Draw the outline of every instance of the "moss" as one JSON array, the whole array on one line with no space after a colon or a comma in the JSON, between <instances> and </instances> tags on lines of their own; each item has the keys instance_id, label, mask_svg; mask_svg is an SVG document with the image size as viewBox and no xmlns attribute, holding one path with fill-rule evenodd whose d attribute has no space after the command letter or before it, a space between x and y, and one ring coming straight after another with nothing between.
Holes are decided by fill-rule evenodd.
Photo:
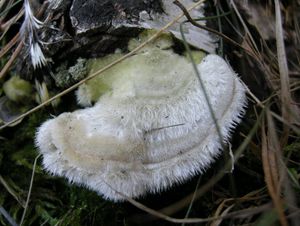
<instances>
[{"instance_id":1,"label":"moss","mask_svg":"<svg viewBox=\"0 0 300 226\"><path fill-rule=\"evenodd\" d=\"M18 76L12 76L10 79L3 84L3 90L5 94L11 101L18 102L28 101L28 99L32 100L32 95L31 95L33 90L32 85L28 82L22 79Z\"/></svg>"}]
</instances>

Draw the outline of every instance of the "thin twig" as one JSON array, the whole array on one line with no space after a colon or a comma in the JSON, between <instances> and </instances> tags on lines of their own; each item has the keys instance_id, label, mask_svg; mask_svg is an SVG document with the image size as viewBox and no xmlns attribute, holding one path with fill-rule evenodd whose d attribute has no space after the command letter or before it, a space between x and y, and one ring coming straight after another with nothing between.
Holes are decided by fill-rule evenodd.
<instances>
[{"instance_id":1,"label":"thin twig","mask_svg":"<svg viewBox=\"0 0 300 226\"><path fill-rule=\"evenodd\" d=\"M268 109L273 117L275 118L282 123L290 126L291 129L298 134L300 134L300 129L297 127L293 125L292 125L288 122L281 116L277 114L269 109ZM244 86L247 92L256 103L257 105L263 109L266 109L266 105L255 96L249 88L245 85Z\"/></svg>"},{"instance_id":2,"label":"thin twig","mask_svg":"<svg viewBox=\"0 0 300 226\"><path fill-rule=\"evenodd\" d=\"M25 10L21 9L16 16L15 16L8 21L7 21L5 25L5 29L2 33L0 39L1 41L4 38L9 29L12 24L13 24L23 16L24 12L24 11Z\"/></svg>"},{"instance_id":3,"label":"thin twig","mask_svg":"<svg viewBox=\"0 0 300 226\"><path fill-rule=\"evenodd\" d=\"M191 55L191 50L188 44L183 31L183 23L180 23L180 31L183 41L185 48L187 51L188 57L190 58L192 65L193 69L200 84L201 89L204 95L207 106L208 106L209 112L211 116L213 121L216 128L217 133L223 150L225 147L223 136L221 132L220 126L218 123L218 121L211 103L210 98L208 94L207 89L201 77L200 72L199 72L196 64L192 54ZM187 12L184 13L188 13L185 8L183 9Z\"/></svg>"},{"instance_id":4,"label":"thin twig","mask_svg":"<svg viewBox=\"0 0 300 226\"><path fill-rule=\"evenodd\" d=\"M3 68L0 73L0 79L3 79L12 65L14 61L20 53L22 49L23 45L23 42L20 42L10 58Z\"/></svg>"},{"instance_id":5,"label":"thin twig","mask_svg":"<svg viewBox=\"0 0 300 226\"><path fill-rule=\"evenodd\" d=\"M196 200L196 193L200 185L201 180L202 176L200 175L197 181L196 188L195 186L194 194L191 201L189 205L186 213L184 218L186 219L188 218L195 200ZM182 226L185 226L185 223L183 223Z\"/></svg>"},{"instance_id":6,"label":"thin twig","mask_svg":"<svg viewBox=\"0 0 300 226\"><path fill-rule=\"evenodd\" d=\"M247 49L241 45L224 34L215 30L200 24L195 21L190 15L185 7L177 0L175 0L173 3L179 7L182 11L189 22L193 25L197 27L208 31L217 35L221 37L225 40L232 43L233 44L239 47L245 51L251 56L255 58L255 55L248 49Z\"/></svg>"},{"instance_id":7,"label":"thin twig","mask_svg":"<svg viewBox=\"0 0 300 226\"><path fill-rule=\"evenodd\" d=\"M0 50L0 58L1 58L15 45L19 39L20 34L18 33Z\"/></svg>"},{"instance_id":8,"label":"thin twig","mask_svg":"<svg viewBox=\"0 0 300 226\"><path fill-rule=\"evenodd\" d=\"M209 222L215 220L233 218L243 218L247 217L251 215L254 215L271 208L273 206L269 203L265 204L259 207L254 208L250 208L232 212L227 214L223 216L219 216L204 218L191 218L183 219L171 217L167 215L160 211L157 211L146 206L139 202L138 202L131 198L116 190L107 183L104 180L103 182L118 194L123 197L130 203L139 209L140 209L157 218L159 218L170 222L179 224L186 223L200 223Z\"/></svg>"},{"instance_id":9,"label":"thin twig","mask_svg":"<svg viewBox=\"0 0 300 226\"><path fill-rule=\"evenodd\" d=\"M15 6L23 0L20 0L16 1L12 4L5 8L7 9L3 10L0 14L0 17L4 18L5 16L6 18L7 13Z\"/></svg>"},{"instance_id":10,"label":"thin twig","mask_svg":"<svg viewBox=\"0 0 300 226\"><path fill-rule=\"evenodd\" d=\"M255 42L253 37L252 36L252 35L243 19L241 15L237 9L237 8L234 1L230 1L230 3L232 6L235 12L243 26L243 27L246 32L246 33L251 41L251 45L252 44L254 48L256 53L259 53L259 50Z\"/></svg>"},{"instance_id":11,"label":"thin twig","mask_svg":"<svg viewBox=\"0 0 300 226\"><path fill-rule=\"evenodd\" d=\"M20 226L22 226L23 223L25 218L29 203L32 190L34 178L35 172L36 167L38 158L42 155L40 154L35 158L32 171L31 181L30 179L30 184L28 192L26 201L24 209L20 223Z\"/></svg>"},{"instance_id":12,"label":"thin twig","mask_svg":"<svg viewBox=\"0 0 300 226\"><path fill-rule=\"evenodd\" d=\"M18 225L15 221L9 214L1 205L0 207L0 215L2 215L7 221L11 226L18 226Z\"/></svg>"},{"instance_id":13,"label":"thin twig","mask_svg":"<svg viewBox=\"0 0 300 226\"><path fill-rule=\"evenodd\" d=\"M21 206L24 207L25 201L19 197L16 193L9 185L2 176L0 173L0 182L4 187L7 191L9 193L10 193Z\"/></svg>"}]
</instances>

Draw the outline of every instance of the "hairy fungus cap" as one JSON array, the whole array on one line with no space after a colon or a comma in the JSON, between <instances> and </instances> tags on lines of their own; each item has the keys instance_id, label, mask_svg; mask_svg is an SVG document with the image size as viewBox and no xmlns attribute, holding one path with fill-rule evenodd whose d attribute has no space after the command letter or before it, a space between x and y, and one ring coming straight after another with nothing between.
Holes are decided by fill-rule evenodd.
<instances>
[{"instance_id":1,"label":"hairy fungus cap","mask_svg":"<svg viewBox=\"0 0 300 226\"><path fill-rule=\"evenodd\" d=\"M67 177L70 181L82 184L98 192L106 198L117 201L125 198L117 192L136 198L149 192L157 192L170 186L175 183L182 182L194 175L205 170L219 154L222 146L206 100L196 75L188 59L169 50L164 50L154 47L129 58L82 86L77 93L79 102L85 106L96 100L95 106L70 113L64 113L56 118L47 121L39 128L36 139L37 146L42 154L44 167L53 174ZM231 131L239 121L245 105L246 100L244 88L239 79L228 64L217 55L207 55L197 67L204 83L224 140L228 141ZM99 67L119 57L119 55L111 55L99 60L94 60L90 64Z\"/></svg>"}]
</instances>

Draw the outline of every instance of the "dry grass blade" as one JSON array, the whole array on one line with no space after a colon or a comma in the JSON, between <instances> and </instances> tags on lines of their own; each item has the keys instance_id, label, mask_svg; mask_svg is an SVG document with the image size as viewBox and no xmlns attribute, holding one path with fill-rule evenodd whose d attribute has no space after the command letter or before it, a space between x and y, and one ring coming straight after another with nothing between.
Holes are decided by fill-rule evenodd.
<instances>
[{"instance_id":1,"label":"dry grass blade","mask_svg":"<svg viewBox=\"0 0 300 226\"><path fill-rule=\"evenodd\" d=\"M18 0L16 1L12 0L8 1L2 0L0 2L0 11L1 9L0 16L0 24L7 15L10 10L15 6L23 0Z\"/></svg>"},{"instance_id":2,"label":"dry grass blade","mask_svg":"<svg viewBox=\"0 0 300 226\"><path fill-rule=\"evenodd\" d=\"M283 205L281 197L280 198L281 192L281 188L279 171L278 166L278 160L275 152L280 152L280 147L277 141L277 137L275 133L275 128L271 121L271 116L269 111L267 109L268 119L267 121L268 129L267 133L264 123L262 129L262 156L263 168L265 177L265 181L270 195L273 201L277 211L280 221L283 226L287 226L288 225L286 217L284 213Z\"/></svg>"},{"instance_id":3,"label":"dry grass blade","mask_svg":"<svg viewBox=\"0 0 300 226\"><path fill-rule=\"evenodd\" d=\"M261 49L259 49L255 41L258 40L254 38L249 29L241 14L243 13L239 11L239 10L235 3L236 2L232 0L230 2L236 15L237 15L238 20L242 25L245 34L243 38L243 45L252 50L252 51L256 56L256 62L263 75L263 77L269 88L273 91L279 88L277 82L278 76L276 72L278 67L273 62L275 58L273 53L269 48L267 45L266 41L261 37L260 36L258 42L260 43ZM248 59L248 64L253 64L252 60ZM267 54L265 54L265 51L267 51ZM242 3L237 3L240 4L244 4Z\"/></svg>"},{"instance_id":4,"label":"dry grass blade","mask_svg":"<svg viewBox=\"0 0 300 226\"><path fill-rule=\"evenodd\" d=\"M20 223L20 226L22 226L26 215L27 210L30 200L30 198L32 190L34 178L35 172L36 167L38 158L42 155L40 154L35 158L32 170L32 172L29 188L26 201L24 209Z\"/></svg>"},{"instance_id":5,"label":"dry grass blade","mask_svg":"<svg viewBox=\"0 0 300 226\"><path fill-rule=\"evenodd\" d=\"M227 214L235 205L240 205L241 203L253 200L259 200L265 197L264 190L266 189L258 189L260 190L253 191L239 198L229 198L222 201L215 212L214 216L223 216ZM222 223L222 219L218 219L220 220L213 221L211 224L211 226L217 226L221 224ZM233 202L233 204L229 205L230 202ZM225 209L225 210L222 209L226 208Z\"/></svg>"},{"instance_id":6,"label":"dry grass blade","mask_svg":"<svg viewBox=\"0 0 300 226\"><path fill-rule=\"evenodd\" d=\"M233 204L229 206L223 210L223 209L225 206L226 200L225 200L218 206L217 210L216 210L214 215L215 217L220 216L225 216L234 206L234 204ZM216 220L211 223L210 226L219 226L222 222L223 219L218 219L220 220Z\"/></svg>"},{"instance_id":7,"label":"dry grass blade","mask_svg":"<svg viewBox=\"0 0 300 226\"><path fill-rule=\"evenodd\" d=\"M5 65L1 70L0 75L0 80L4 78L10 68L19 54L22 48L23 44L24 43L19 43L19 44L14 51L12 55L8 61ZM3 30L0 40L2 40L7 32L11 26L13 24L23 16L24 11L21 9L18 13L18 14L13 17L8 21L4 24L2 24L0 25L2 30ZM5 47L1 49L0 54L0 58L5 54L11 49L13 45L15 45L19 38L19 34L17 34L14 38L13 37ZM10 7L8 7L7 11L8 11ZM14 6L17 2L13 4Z\"/></svg>"},{"instance_id":8,"label":"dry grass blade","mask_svg":"<svg viewBox=\"0 0 300 226\"><path fill-rule=\"evenodd\" d=\"M269 110L272 116L282 123L288 126L294 130L294 132L300 135L300 131L298 127L293 125L292 125L281 116L273 111ZM247 92L249 95L257 105L258 106L262 108L262 109L266 109L267 107L264 103L257 98L249 88L245 85L245 88Z\"/></svg>"},{"instance_id":9,"label":"dry grass blade","mask_svg":"<svg viewBox=\"0 0 300 226\"><path fill-rule=\"evenodd\" d=\"M260 52L257 46L251 33L248 28L236 6L234 1L233 0L231 1L230 2L235 12L239 19L242 24L247 36L250 40L248 44L251 46L252 51L256 53L256 54L260 54L258 53Z\"/></svg>"},{"instance_id":10,"label":"dry grass blade","mask_svg":"<svg viewBox=\"0 0 300 226\"><path fill-rule=\"evenodd\" d=\"M63 91L54 96L43 103L35 107L23 114L11 121L7 123L2 126L0 126L0 130L1 130L18 121L47 105L53 101L54 100L61 97L66 94L72 91L78 87L82 84L95 77L117 64L129 57L135 54L135 53L154 40L159 36L167 29L175 23L181 18L185 15L183 14L178 15L175 19L171 21L162 28L155 34L146 41L134 49L130 52L121 57L115 61L111 63L99 70L94 73L88 77L82 80ZM200 0L189 8L188 11L192 10L193 9L202 4L205 0ZM0 77L1 79L1 74Z\"/></svg>"},{"instance_id":11,"label":"dry grass blade","mask_svg":"<svg viewBox=\"0 0 300 226\"><path fill-rule=\"evenodd\" d=\"M0 58L1 58L15 45L19 39L19 33L13 37L0 51Z\"/></svg>"},{"instance_id":12,"label":"dry grass blade","mask_svg":"<svg viewBox=\"0 0 300 226\"><path fill-rule=\"evenodd\" d=\"M22 17L24 13L24 11L22 8L18 13L18 14L13 17L8 21L4 24L1 25L1 29L4 30L1 35L0 38L1 41L5 36L8 31L12 25Z\"/></svg>"},{"instance_id":13,"label":"dry grass blade","mask_svg":"<svg viewBox=\"0 0 300 226\"><path fill-rule=\"evenodd\" d=\"M185 218L188 218L193 206L193 205L195 201L196 196L195 198L196 191L198 190L198 189L200 185L201 180L201 176L199 176L195 189L194 194L194 196L193 196L188 208L188 209L185 215ZM185 223L183 223L182 226L185 226Z\"/></svg>"},{"instance_id":14,"label":"dry grass blade","mask_svg":"<svg viewBox=\"0 0 300 226\"><path fill-rule=\"evenodd\" d=\"M291 122L292 100L290 90L290 84L288 71L287 60L285 50L283 34L282 23L282 19L280 9L280 4L278 0L274 0L275 5L276 27L276 38L277 54L279 71L280 75L281 92L280 100L281 98L281 109L283 118L288 122ZM286 144L289 134L289 127L285 125L284 127L283 134L281 141L283 145Z\"/></svg>"},{"instance_id":15,"label":"dry grass blade","mask_svg":"<svg viewBox=\"0 0 300 226\"><path fill-rule=\"evenodd\" d=\"M5 209L1 206L0 207L0 216L2 215L7 221L11 226L18 226L18 225L14 220Z\"/></svg>"},{"instance_id":16,"label":"dry grass blade","mask_svg":"<svg viewBox=\"0 0 300 226\"><path fill-rule=\"evenodd\" d=\"M7 192L11 194L18 203L23 207L25 206L25 201L19 197L19 195L14 190L5 180L2 176L1 174L0 176L0 182L4 187L7 191Z\"/></svg>"},{"instance_id":17,"label":"dry grass blade","mask_svg":"<svg viewBox=\"0 0 300 226\"><path fill-rule=\"evenodd\" d=\"M278 182L278 189L277 194L279 198L281 194L282 194L284 198L283 199L284 203L289 211L289 213L295 213L299 211L296 201L297 199L293 189L291 188L289 179L288 174L288 170L285 162L282 155L282 151L277 134L276 133L276 128L274 122L273 116L272 116L271 112L267 111L268 129L268 137L272 143L270 142L272 145L273 149L275 152L275 157L276 163L275 167L277 172L272 173L278 177L279 181ZM298 225L299 220L299 216L295 215L295 216L290 217L293 226L294 225Z\"/></svg>"},{"instance_id":18,"label":"dry grass blade","mask_svg":"<svg viewBox=\"0 0 300 226\"><path fill-rule=\"evenodd\" d=\"M162 219L170 222L179 224L180 223L201 223L208 222L216 220L234 218L242 218L254 215L258 213L260 213L271 208L272 207L269 203L255 208L250 208L232 212L220 216L203 218L183 218L183 219L171 217L161 212L162 211L157 211L148 207L137 201L129 197L128 197L119 191L116 190L107 183L104 180L103 182L118 194L122 196L130 203L134 206L148 213L157 218L161 218Z\"/></svg>"},{"instance_id":19,"label":"dry grass blade","mask_svg":"<svg viewBox=\"0 0 300 226\"><path fill-rule=\"evenodd\" d=\"M183 42L188 55L191 60L193 68L194 71L200 84L202 90L205 97L206 103L209 109L209 112L212 118L216 128L219 138L221 144L224 150L225 147L219 124L218 124L213 107L212 107L210 99L207 92L206 87L197 68L197 66L193 58L190 47L189 46L187 43L184 33L183 28L183 23L180 23L180 31ZM193 21L189 14L183 5L176 0L175 2L174 0L174 4L178 5L184 13L190 22L194 24L195 23L191 21Z\"/></svg>"},{"instance_id":20,"label":"dry grass blade","mask_svg":"<svg viewBox=\"0 0 300 226\"><path fill-rule=\"evenodd\" d=\"M4 23L0 25L0 31L4 31L3 34L2 34L0 39L2 40L4 37L4 36L12 25L17 21L23 16L23 12L21 11L16 15L14 16Z\"/></svg>"},{"instance_id":21,"label":"dry grass blade","mask_svg":"<svg viewBox=\"0 0 300 226\"><path fill-rule=\"evenodd\" d=\"M17 47L8 61L2 69L0 73L0 79L3 79L12 65L15 60L20 53L22 49L23 45L23 42L20 42Z\"/></svg>"}]
</instances>

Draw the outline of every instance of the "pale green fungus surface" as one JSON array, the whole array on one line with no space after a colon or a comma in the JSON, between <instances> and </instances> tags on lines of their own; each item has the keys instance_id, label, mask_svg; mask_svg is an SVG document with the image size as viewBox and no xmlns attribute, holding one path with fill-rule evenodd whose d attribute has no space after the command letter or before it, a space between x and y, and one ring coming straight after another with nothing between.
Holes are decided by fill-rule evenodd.
<instances>
[{"instance_id":1,"label":"pale green fungus surface","mask_svg":"<svg viewBox=\"0 0 300 226\"><path fill-rule=\"evenodd\" d=\"M90 107L69 113L64 113L53 119L46 121L37 132L36 144L43 155L43 165L47 170L56 175L67 177L70 181L87 186L107 198L115 201L122 200L126 197L138 197L150 192L158 192L175 184L185 181L195 174L204 172L220 153L223 146L215 123L218 123L223 142L229 142L230 132L240 120L243 114L246 101L245 90L239 79L228 64L220 57L216 55L208 55L201 60L203 54L195 52L197 67L204 85L217 122L214 121L205 96L190 60L168 48L161 49L162 46L170 46L168 41L158 45L154 43L119 63L82 85L77 92L77 99L79 104ZM122 56L121 52L101 58L89 60L88 69L90 75Z\"/></svg>"}]
</instances>

